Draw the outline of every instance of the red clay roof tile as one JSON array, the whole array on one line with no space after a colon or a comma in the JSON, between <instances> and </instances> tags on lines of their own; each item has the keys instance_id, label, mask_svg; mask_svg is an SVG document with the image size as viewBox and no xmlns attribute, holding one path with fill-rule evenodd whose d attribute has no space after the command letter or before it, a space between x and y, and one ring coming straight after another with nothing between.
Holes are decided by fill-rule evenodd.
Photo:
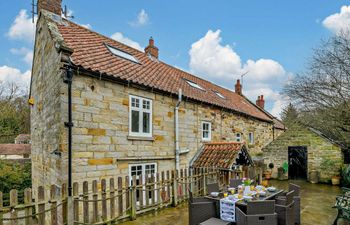
<instances>
[{"instance_id":1,"label":"red clay roof tile","mask_svg":"<svg viewBox=\"0 0 350 225\"><path fill-rule=\"evenodd\" d=\"M0 155L18 155L31 154L31 144L0 144Z\"/></svg>"},{"instance_id":2,"label":"red clay roof tile","mask_svg":"<svg viewBox=\"0 0 350 225\"><path fill-rule=\"evenodd\" d=\"M212 143L207 143L203 146L202 150L198 156L193 163L192 167L215 167L230 170L236 159L244 146L244 144L239 142L214 142Z\"/></svg>"},{"instance_id":3,"label":"red clay roof tile","mask_svg":"<svg viewBox=\"0 0 350 225\"><path fill-rule=\"evenodd\" d=\"M85 28L69 21L67 26L61 24L57 24L60 32L64 39L66 45L74 51L72 55L72 60L75 65L97 72L102 73L139 84L174 94L176 94L181 87L183 95L191 99L214 105L239 112L266 121L272 121L272 118L249 101L243 96L239 95L232 91L219 86L169 65L157 60L151 59L143 52L135 49ZM136 57L140 64L131 61L114 55L108 50L105 44L115 47ZM186 79L194 82L205 88L205 91L200 90L192 87L185 81ZM225 98L224 100L212 91L212 89L222 94Z\"/></svg>"}]
</instances>

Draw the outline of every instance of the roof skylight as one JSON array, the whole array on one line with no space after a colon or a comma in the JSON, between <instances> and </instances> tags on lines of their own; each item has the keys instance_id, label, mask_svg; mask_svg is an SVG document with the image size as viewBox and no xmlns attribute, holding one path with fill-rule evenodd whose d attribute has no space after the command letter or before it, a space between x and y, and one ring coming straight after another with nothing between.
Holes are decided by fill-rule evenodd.
<instances>
[{"instance_id":1,"label":"roof skylight","mask_svg":"<svg viewBox=\"0 0 350 225\"><path fill-rule=\"evenodd\" d=\"M220 93L216 91L213 92L221 98L224 99L226 99L225 96L224 96Z\"/></svg>"},{"instance_id":2,"label":"roof skylight","mask_svg":"<svg viewBox=\"0 0 350 225\"><path fill-rule=\"evenodd\" d=\"M199 89L203 91L205 90L203 87L196 83L189 80L186 80L187 83L191 86L195 88Z\"/></svg>"},{"instance_id":3,"label":"roof skylight","mask_svg":"<svg viewBox=\"0 0 350 225\"><path fill-rule=\"evenodd\" d=\"M113 54L117 56L131 61L137 63L139 63L139 61L132 55L119 49L112 46L106 44L107 47L109 51Z\"/></svg>"}]
</instances>

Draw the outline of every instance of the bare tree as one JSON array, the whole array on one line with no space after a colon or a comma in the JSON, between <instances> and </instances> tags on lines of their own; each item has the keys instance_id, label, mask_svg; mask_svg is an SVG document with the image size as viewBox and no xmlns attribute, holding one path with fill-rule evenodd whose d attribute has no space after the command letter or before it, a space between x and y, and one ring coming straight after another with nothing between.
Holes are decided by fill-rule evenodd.
<instances>
[{"instance_id":1,"label":"bare tree","mask_svg":"<svg viewBox=\"0 0 350 225\"><path fill-rule=\"evenodd\" d=\"M325 41L324 41L320 47L314 51L313 57L311 58L308 69L302 74L297 75L284 89L284 93L289 96L301 115L299 118L302 122L323 132L332 138L344 144L350 146L350 32L343 32Z\"/></svg>"}]
</instances>

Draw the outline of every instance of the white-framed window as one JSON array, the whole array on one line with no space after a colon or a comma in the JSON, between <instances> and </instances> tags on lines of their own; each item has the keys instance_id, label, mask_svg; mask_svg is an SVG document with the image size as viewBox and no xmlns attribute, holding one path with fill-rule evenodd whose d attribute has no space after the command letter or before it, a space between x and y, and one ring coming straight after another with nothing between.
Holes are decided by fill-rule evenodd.
<instances>
[{"instance_id":1,"label":"white-framed window","mask_svg":"<svg viewBox=\"0 0 350 225\"><path fill-rule=\"evenodd\" d=\"M242 137L241 133L236 133L236 142L241 142L242 141Z\"/></svg>"},{"instance_id":2,"label":"white-framed window","mask_svg":"<svg viewBox=\"0 0 350 225\"><path fill-rule=\"evenodd\" d=\"M129 102L130 107L129 108L129 135L131 136L152 137L152 100L144 98L137 96L130 95Z\"/></svg>"},{"instance_id":3,"label":"white-framed window","mask_svg":"<svg viewBox=\"0 0 350 225\"><path fill-rule=\"evenodd\" d=\"M203 121L201 125L202 129L202 140L205 141L211 141L211 123L209 122Z\"/></svg>"},{"instance_id":4,"label":"white-framed window","mask_svg":"<svg viewBox=\"0 0 350 225\"><path fill-rule=\"evenodd\" d=\"M249 132L248 136L249 140L249 144L254 144L254 133L253 132Z\"/></svg>"},{"instance_id":5,"label":"white-framed window","mask_svg":"<svg viewBox=\"0 0 350 225\"><path fill-rule=\"evenodd\" d=\"M136 181L136 185L141 185L141 179L143 186L146 182L146 180L150 178L152 174L156 174L157 172L157 164L155 163L145 163L141 164L129 164L129 177L130 177L129 181L129 185L133 185L133 176L135 176ZM138 203L140 202L140 198L142 198L143 202L146 202L146 191L145 191L140 190L136 191L136 199ZM154 193L154 191L148 191L148 201L150 202ZM143 189L145 190L146 187L144 185ZM157 196L153 196L155 197L156 200ZM156 179L156 177L153 178Z\"/></svg>"}]
</instances>

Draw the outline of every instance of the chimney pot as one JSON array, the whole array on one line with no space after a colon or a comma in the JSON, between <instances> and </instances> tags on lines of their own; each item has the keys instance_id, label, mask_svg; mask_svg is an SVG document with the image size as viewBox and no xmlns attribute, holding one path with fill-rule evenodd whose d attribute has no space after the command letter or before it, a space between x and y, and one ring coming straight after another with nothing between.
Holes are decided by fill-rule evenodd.
<instances>
[{"instance_id":1,"label":"chimney pot","mask_svg":"<svg viewBox=\"0 0 350 225\"><path fill-rule=\"evenodd\" d=\"M149 40L149 45L145 48L145 52L146 54L150 54L153 57L158 59L159 54L159 50L158 49L154 44L154 40L151 36Z\"/></svg>"},{"instance_id":2,"label":"chimney pot","mask_svg":"<svg viewBox=\"0 0 350 225\"><path fill-rule=\"evenodd\" d=\"M62 0L38 0L37 3L37 10L38 14L39 14L41 10L46 10L58 15L61 16L61 12L62 12L61 6Z\"/></svg>"},{"instance_id":3,"label":"chimney pot","mask_svg":"<svg viewBox=\"0 0 350 225\"><path fill-rule=\"evenodd\" d=\"M237 79L237 83L235 85L235 92L240 95L242 95L242 84L241 86L240 81L241 80Z\"/></svg>"},{"instance_id":4,"label":"chimney pot","mask_svg":"<svg viewBox=\"0 0 350 225\"><path fill-rule=\"evenodd\" d=\"M150 37L149 42L149 46L154 46L154 41L153 37Z\"/></svg>"},{"instance_id":5,"label":"chimney pot","mask_svg":"<svg viewBox=\"0 0 350 225\"><path fill-rule=\"evenodd\" d=\"M256 100L256 105L261 108L264 109L265 101L263 95L257 97L259 98Z\"/></svg>"}]
</instances>

